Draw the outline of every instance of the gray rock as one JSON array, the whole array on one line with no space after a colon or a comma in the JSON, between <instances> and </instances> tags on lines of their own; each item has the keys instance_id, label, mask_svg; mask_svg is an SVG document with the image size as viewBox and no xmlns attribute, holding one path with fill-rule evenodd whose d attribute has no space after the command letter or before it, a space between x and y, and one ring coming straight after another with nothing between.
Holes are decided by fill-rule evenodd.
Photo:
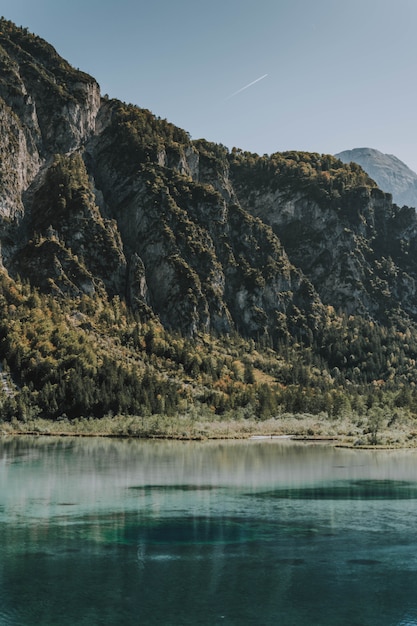
<instances>
[{"instance_id":1,"label":"gray rock","mask_svg":"<svg viewBox=\"0 0 417 626\"><path fill-rule=\"evenodd\" d=\"M375 149L367 148L356 148L338 153L335 156L345 163L354 162L360 165L375 181L382 190L391 194L394 202L400 206L405 205L416 208L417 206L417 174L408 167L408 166L395 156L390 154L385 154Z\"/></svg>"}]
</instances>

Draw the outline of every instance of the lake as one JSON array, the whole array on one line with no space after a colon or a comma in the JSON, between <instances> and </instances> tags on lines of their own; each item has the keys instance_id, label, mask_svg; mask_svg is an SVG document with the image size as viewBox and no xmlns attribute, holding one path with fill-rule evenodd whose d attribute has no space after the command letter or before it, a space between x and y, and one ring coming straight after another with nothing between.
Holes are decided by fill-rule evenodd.
<instances>
[{"instance_id":1,"label":"lake","mask_svg":"<svg viewBox=\"0 0 417 626\"><path fill-rule=\"evenodd\" d=\"M394 626L417 625L417 451L365 451L337 449L329 445L303 444L280 439L233 442L183 442L64 438L21 437L0 439L0 626L131 625L244 625Z\"/></svg>"}]
</instances>

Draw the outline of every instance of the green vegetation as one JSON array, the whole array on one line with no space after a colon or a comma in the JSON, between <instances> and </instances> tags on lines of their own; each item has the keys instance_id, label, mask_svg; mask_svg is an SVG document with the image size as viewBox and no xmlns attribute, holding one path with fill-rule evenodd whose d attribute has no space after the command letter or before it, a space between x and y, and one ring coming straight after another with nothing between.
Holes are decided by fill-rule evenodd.
<instances>
[{"instance_id":1,"label":"green vegetation","mask_svg":"<svg viewBox=\"0 0 417 626\"><path fill-rule=\"evenodd\" d=\"M376 188L376 183L355 163L345 164L334 156L322 154L292 151L260 156L233 148L229 157L230 165L235 182L239 185L240 181L245 181L245 186L249 182L254 189L267 185L273 191L279 189L293 196L296 192L306 194L312 200L320 202L321 206L338 203L343 195L348 199L350 191L360 196L361 190Z\"/></svg>"},{"instance_id":2,"label":"green vegetation","mask_svg":"<svg viewBox=\"0 0 417 626\"><path fill-rule=\"evenodd\" d=\"M32 33L26 28L17 27L14 23L0 16L0 37L3 41L6 48L12 47L13 51L21 56L26 62L29 67L29 60L37 59L39 63L38 71L43 68L42 74L48 85L52 88L57 76L61 85L65 85L69 78L79 81L91 81L91 77L84 73L74 69L69 63L59 56L55 49L43 39ZM59 89L55 92L59 93Z\"/></svg>"},{"instance_id":3,"label":"green vegetation","mask_svg":"<svg viewBox=\"0 0 417 626\"><path fill-rule=\"evenodd\" d=\"M363 321L338 316L330 309L323 330L321 351L316 344L308 347L293 341L271 347L272 341L265 336L258 342L243 339L237 335L219 337L203 334L193 339L169 333L155 320L142 321L138 314L133 315L118 296L110 300L98 296L73 299L57 299L40 293L19 280L13 281L3 272L0 278L0 349L4 373L10 382L0 390L3 431L119 434L127 436L159 436L192 437L247 436L251 434L285 434L286 430L299 435L344 436L364 444L389 443L406 443L417 421L417 395L415 365L417 350L417 331L408 329L394 332Z\"/></svg>"},{"instance_id":4,"label":"green vegetation","mask_svg":"<svg viewBox=\"0 0 417 626\"><path fill-rule=\"evenodd\" d=\"M106 157L110 163L115 163L125 175L134 173L140 164L158 162L158 156L163 150L167 150L169 154L179 156L181 150L181 146L190 144L189 136L186 132L165 120L156 117L148 110L125 104L117 100L109 100L107 106L111 109L112 123L104 130L103 139L107 144Z\"/></svg>"},{"instance_id":5,"label":"green vegetation","mask_svg":"<svg viewBox=\"0 0 417 626\"><path fill-rule=\"evenodd\" d=\"M2 154L0 190L10 217L1 217L2 267L0 271L0 417L3 431L100 432L113 435L197 437L295 433L299 435L343 436L362 444L405 444L413 440L417 414L417 314L415 305L417 222L414 211L395 208L360 167L317 153L289 152L261 156L200 140L192 141L186 132L140 108L104 97L95 125L85 122L97 114L98 92L93 79L69 66L48 43L0 18L0 63ZM26 186L21 174L30 162L35 164Z\"/></svg>"}]
</instances>

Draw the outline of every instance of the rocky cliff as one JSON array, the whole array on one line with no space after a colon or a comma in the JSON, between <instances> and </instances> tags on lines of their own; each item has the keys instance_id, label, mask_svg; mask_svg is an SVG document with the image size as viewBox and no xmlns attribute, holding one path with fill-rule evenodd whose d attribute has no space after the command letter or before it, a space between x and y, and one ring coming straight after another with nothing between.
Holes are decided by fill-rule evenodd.
<instances>
[{"instance_id":1,"label":"rocky cliff","mask_svg":"<svg viewBox=\"0 0 417 626\"><path fill-rule=\"evenodd\" d=\"M0 36L0 155L1 188L0 193L2 263L12 277L18 275L57 297L98 294L118 295L134 310L159 317L165 327L193 335L201 331L279 338L296 335L308 342L323 323L328 307L384 323L399 315L411 320L417 320L417 222L414 211L398 208L359 167L329 156L294 152L263 157L199 140L193 142L186 132L140 108L101 97L96 80L68 65L49 44L3 19Z\"/></svg>"}]
</instances>

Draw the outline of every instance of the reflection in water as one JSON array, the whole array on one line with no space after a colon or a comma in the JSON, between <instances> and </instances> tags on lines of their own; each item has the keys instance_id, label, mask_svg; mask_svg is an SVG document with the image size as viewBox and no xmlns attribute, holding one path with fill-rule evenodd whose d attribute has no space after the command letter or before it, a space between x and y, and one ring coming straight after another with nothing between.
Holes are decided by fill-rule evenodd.
<instances>
[{"instance_id":1,"label":"reflection in water","mask_svg":"<svg viewBox=\"0 0 417 626\"><path fill-rule=\"evenodd\" d=\"M0 625L97 624L269 624L372 625L417 623L417 544L416 539L417 453L340 450L325 446L295 444L284 440L204 443L123 441L99 439L9 438L0 442Z\"/></svg>"}]
</instances>

